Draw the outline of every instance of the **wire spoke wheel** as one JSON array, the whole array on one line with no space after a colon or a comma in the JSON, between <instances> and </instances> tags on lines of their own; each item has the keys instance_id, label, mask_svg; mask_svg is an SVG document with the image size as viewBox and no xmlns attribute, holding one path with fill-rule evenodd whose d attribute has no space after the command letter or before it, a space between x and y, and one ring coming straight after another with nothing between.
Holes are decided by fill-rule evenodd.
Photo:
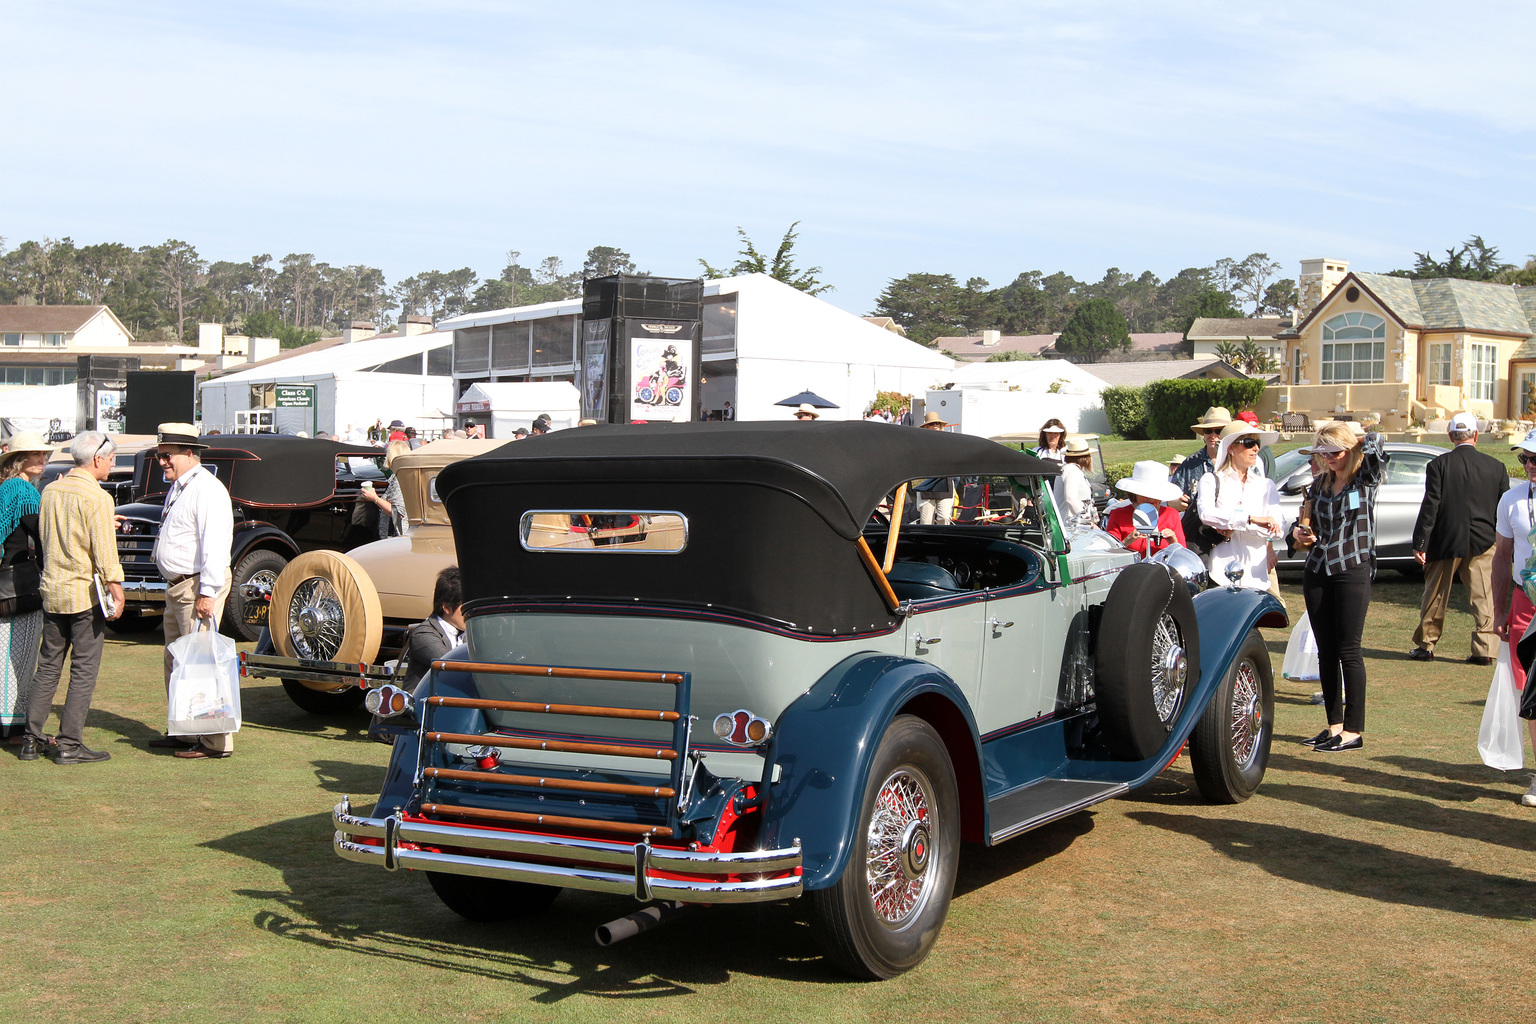
<instances>
[{"instance_id":1,"label":"wire spoke wheel","mask_svg":"<svg viewBox=\"0 0 1536 1024\"><path fill-rule=\"evenodd\" d=\"M911 715L896 717L880 741L864 778L857 822L850 822L850 855L835 883L808 893L815 932L829 959L852 976L873 979L890 978L914 967L926 957L944 924L954 885L960 837L960 804L953 766L943 740L930 724Z\"/></svg>"},{"instance_id":2,"label":"wire spoke wheel","mask_svg":"<svg viewBox=\"0 0 1536 1024\"><path fill-rule=\"evenodd\" d=\"M290 641L299 658L328 661L335 659L343 639L345 628L345 618L340 596L330 582L320 577L311 577L298 584L289 607L287 628Z\"/></svg>"},{"instance_id":3,"label":"wire spoke wheel","mask_svg":"<svg viewBox=\"0 0 1536 1024\"><path fill-rule=\"evenodd\" d=\"M866 869L870 898L877 915L887 923L899 924L918 910L931 889L928 868L932 844L928 821L932 799L927 780L914 772L903 770L892 774L880 788L866 835Z\"/></svg>"},{"instance_id":4,"label":"wire spoke wheel","mask_svg":"<svg viewBox=\"0 0 1536 1024\"><path fill-rule=\"evenodd\" d=\"M1151 647L1151 672L1153 704L1159 721L1170 727L1183 706L1188 668L1179 627L1172 615L1164 614L1154 628Z\"/></svg>"},{"instance_id":5,"label":"wire spoke wheel","mask_svg":"<svg viewBox=\"0 0 1536 1024\"><path fill-rule=\"evenodd\" d=\"M1273 731L1273 678L1269 652L1257 630L1251 630L1196 725L1189 742L1192 774L1203 797L1215 803L1236 803L1245 800L1256 790L1264 777Z\"/></svg>"}]
</instances>

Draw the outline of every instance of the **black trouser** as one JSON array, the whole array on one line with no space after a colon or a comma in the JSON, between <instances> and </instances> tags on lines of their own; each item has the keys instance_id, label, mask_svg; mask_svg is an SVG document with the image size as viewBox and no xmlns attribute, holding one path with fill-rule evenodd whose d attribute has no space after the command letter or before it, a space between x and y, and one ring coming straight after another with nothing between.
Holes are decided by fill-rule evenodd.
<instances>
[{"instance_id":1,"label":"black trouser","mask_svg":"<svg viewBox=\"0 0 1536 1024\"><path fill-rule=\"evenodd\" d=\"M43 631L38 663L27 701L27 734L39 742L43 740L45 724L51 712L66 653L72 651L69 686L60 720L58 744L61 753L82 746L82 733L97 680L104 640L104 617L98 607L76 614L55 614L44 611Z\"/></svg>"},{"instance_id":2,"label":"black trouser","mask_svg":"<svg viewBox=\"0 0 1536 1024\"><path fill-rule=\"evenodd\" d=\"M1332 576L1306 571L1303 578L1303 594L1311 626L1318 646L1319 670L1327 720L1330 725L1341 724L1346 732L1361 733L1364 727L1366 674L1361 648L1361 638L1371 597L1371 566L1368 562Z\"/></svg>"}]
</instances>

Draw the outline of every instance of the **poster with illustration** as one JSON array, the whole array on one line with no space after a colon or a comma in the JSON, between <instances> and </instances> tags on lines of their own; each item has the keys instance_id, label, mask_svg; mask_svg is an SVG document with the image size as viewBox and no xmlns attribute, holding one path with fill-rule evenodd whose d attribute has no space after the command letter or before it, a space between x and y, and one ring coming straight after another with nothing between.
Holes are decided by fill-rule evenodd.
<instances>
[{"instance_id":1,"label":"poster with illustration","mask_svg":"<svg viewBox=\"0 0 1536 1024\"><path fill-rule=\"evenodd\" d=\"M96 429L105 433L121 433L123 429L123 411L122 407L123 391L99 387L96 391Z\"/></svg>"},{"instance_id":2,"label":"poster with illustration","mask_svg":"<svg viewBox=\"0 0 1536 1024\"><path fill-rule=\"evenodd\" d=\"M584 340L581 362L577 365L581 375L583 415L600 423L607 423L607 375L609 332L609 321L589 321L584 324Z\"/></svg>"},{"instance_id":3,"label":"poster with illustration","mask_svg":"<svg viewBox=\"0 0 1536 1024\"><path fill-rule=\"evenodd\" d=\"M632 322L630 342L630 421L683 422L690 420L693 403L693 383L690 372L693 362L693 340L686 324L641 321Z\"/></svg>"}]
</instances>

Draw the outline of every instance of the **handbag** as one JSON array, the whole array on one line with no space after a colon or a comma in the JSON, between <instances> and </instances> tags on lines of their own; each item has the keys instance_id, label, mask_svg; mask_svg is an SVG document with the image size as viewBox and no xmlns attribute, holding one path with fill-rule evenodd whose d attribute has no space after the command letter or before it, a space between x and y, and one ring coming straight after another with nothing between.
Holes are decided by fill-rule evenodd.
<instances>
[{"instance_id":1,"label":"handbag","mask_svg":"<svg viewBox=\"0 0 1536 1024\"><path fill-rule=\"evenodd\" d=\"M29 555L0 568L0 617L8 618L42 609L42 602L40 590L41 569Z\"/></svg>"},{"instance_id":2,"label":"handbag","mask_svg":"<svg viewBox=\"0 0 1536 1024\"><path fill-rule=\"evenodd\" d=\"M234 641L215 632L209 620L202 620L200 627L172 642L167 649L173 660L169 688L167 734L172 736L232 733L239 731L241 720L238 653Z\"/></svg>"},{"instance_id":3,"label":"handbag","mask_svg":"<svg viewBox=\"0 0 1536 1024\"><path fill-rule=\"evenodd\" d=\"M1496 667L1485 705L1477 743L1479 754L1484 764L1490 767L1507 771L1520 769L1524 762L1523 741L1519 724L1518 708L1510 662L1509 644L1500 644Z\"/></svg>"},{"instance_id":4,"label":"handbag","mask_svg":"<svg viewBox=\"0 0 1536 1024\"><path fill-rule=\"evenodd\" d=\"M1181 521L1186 540L1186 546L1203 555L1208 554L1214 546L1227 539L1224 533L1208 525L1198 516L1198 495L1187 510L1182 514ZM1220 477L1216 476L1215 495L1219 501L1220 485Z\"/></svg>"}]
</instances>

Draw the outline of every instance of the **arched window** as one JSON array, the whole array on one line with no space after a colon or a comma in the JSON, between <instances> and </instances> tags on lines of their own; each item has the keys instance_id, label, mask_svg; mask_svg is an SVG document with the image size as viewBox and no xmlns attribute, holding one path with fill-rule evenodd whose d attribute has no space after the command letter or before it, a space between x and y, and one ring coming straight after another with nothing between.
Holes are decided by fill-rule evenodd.
<instances>
[{"instance_id":1,"label":"arched window","mask_svg":"<svg viewBox=\"0 0 1536 1024\"><path fill-rule=\"evenodd\" d=\"M1332 317L1322 324L1322 351L1321 384L1382 382L1385 378L1384 342L1386 322L1383 318L1367 312L1352 311Z\"/></svg>"},{"instance_id":2,"label":"arched window","mask_svg":"<svg viewBox=\"0 0 1536 1024\"><path fill-rule=\"evenodd\" d=\"M1323 341L1375 338L1384 340L1386 322L1383 318L1369 313L1356 311L1338 315L1323 322Z\"/></svg>"}]
</instances>

